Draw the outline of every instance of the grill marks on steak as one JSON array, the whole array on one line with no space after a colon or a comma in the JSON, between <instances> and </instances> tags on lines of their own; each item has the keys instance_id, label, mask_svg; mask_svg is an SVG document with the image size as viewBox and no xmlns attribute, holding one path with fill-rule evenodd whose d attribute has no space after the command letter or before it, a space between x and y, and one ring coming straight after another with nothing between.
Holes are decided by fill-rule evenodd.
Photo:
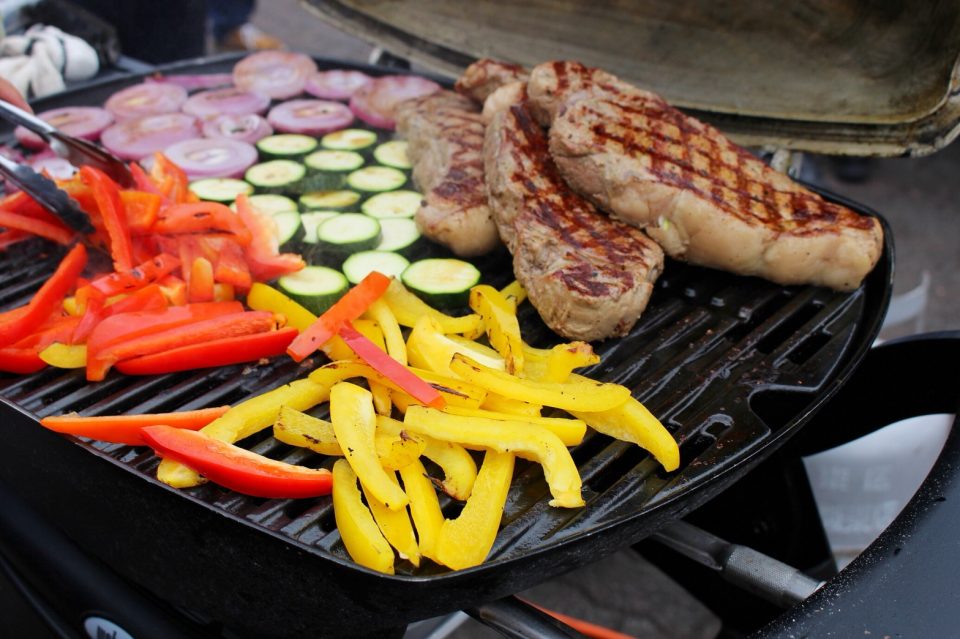
<instances>
[{"instance_id":1,"label":"grill marks on steak","mask_svg":"<svg viewBox=\"0 0 960 639\"><path fill-rule=\"evenodd\" d=\"M397 130L406 138L415 181L424 193L424 200L415 217L418 228L425 236L447 246L460 256L476 256L491 251L498 243L497 230L488 206L483 173L483 152L484 126L477 105L468 99L450 91L441 91L401 103L397 113Z\"/></svg>"},{"instance_id":2,"label":"grill marks on steak","mask_svg":"<svg viewBox=\"0 0 960 639\"><path fill-rule=\"evenodd\" d=\"M672 257L745 275L758 275L782 284L814 283L842 290L853 290L874 266L882 251L882 232L878 221L827 201L779 173L724 137L719 131L672 108L662 98L632 86L607 73L572 62L550 62L533 69L528 89L539 118L551 123L550 150L564 178L578 192L619 218L647 230Z\"/></svg>"},{"instance_id":3,"label":"grill marks on steak","mask_svg":"<svg viewBox=\"0 0 960 639\"><path fill-rule=\"evenodd\" d=\"M592 340L627 334L648 303L654 281L662 270L663 254L657 245L637 229L605 216L567 187L550 156L546 135L522 102L495 113L488 127L485 149L487 185L491 204L501 236L513 254L514 272L547 325L562 336L573 339Z\"/></svg>"},{"instance_id":4,"label":"grill marks on steak","mask_svg":"<svg viewBox=\"0 0 960 639\"><path fill-rule=\"evenodd\" d=\"M469 97L482 104L488 96L502 86L516 82L527 82L529 74L525 68L520 65L485 58L477 61L467 67L461 77L456 81L455 88L458 93Z\"/></svg>"}]
</instances>

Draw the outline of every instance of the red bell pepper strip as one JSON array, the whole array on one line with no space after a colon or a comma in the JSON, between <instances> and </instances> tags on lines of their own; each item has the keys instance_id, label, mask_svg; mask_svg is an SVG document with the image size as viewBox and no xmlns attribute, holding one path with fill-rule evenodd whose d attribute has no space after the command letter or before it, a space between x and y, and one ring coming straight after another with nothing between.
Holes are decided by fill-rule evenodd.
<instances>
[{"instance_id":1,"label":"red bell pepper strip","mask_svg":"<svg viewBox=\"0 0 960 639\"><path fill-rule=\"evenodd\" d=\"M106 297L97 290L89 287L84 287L88 292L84 297L83 305L84 309L81 320L75 329L68 344L75 344L84 343L94 329L102 320L105 315Z\"/></svg>"},{"instance_id":2,"label":"red bell pepper strip","mask_svg":"<svg viewBox=\"0 0 960 639\"><path fill-rule=\"evenodd\" d=\"M21 230L13 229L6 229L0 232L0 251L4 250L13 245L31 238L31 234Z\"/></svg>"},{"instance_id":3,"label":"red bell pepper strip","mask_svg":"<svg viewBox=\"0 0 960 639\"><path fill-rule=\"evenodd\" d=\"M54 273L41 287L26 306L27 310L12 317L6 316L0 320L0 347L4 347L12 344L26 336L60 307L65 296L75 285L80 274L86 264L87 254L85 247L78 243L62 260Z\"/></svg>"},{"instance_id":4,"label":"red bell pepper strip","mask_svg":"<svg viewBox=\"0 0 960 639\"><path fill-rule=\"evenodd\" d=\"M161 425L190 430L198 430L224 414L231 407L221 406L210 408L181 412L109 416L83 416L76 414L46 417L40 420L41 425L56 432L91 438L97 440L144 447L146 443L141 436L140 429L146 426Z\"/></svg>"},{"instance_id":5,"label":"red bell pepper strip","mask_svg":"<svg viewBox=\"0 0 960 639\"><path fill-rule=\"evenodd\" d=\"M107 305L104 309L105 313L104 317L109 317L115 314L143 311L162 311L169 306L167 300L158 284L151 284L114 302Z\"/></svg>"},{"instance_id":6,"label":"red bell pepper strip","mask_svg":"<svg viewBox=\"0 0 960 639\"><path fill-rule=\"evenodd\" d=\"M137 162L130 162L129 168L133 177L136 188L140 191L162 196L162 194L156 183L151 179Z\"/></svg>"},{"instance_id":7,"label":"red bell pepper strip","mask_svg":"<svg viewBox=\"0 0 960 639\"><path fill-rule=\"evenodd\" d=\"M0 210L0 226L9 229L24 231L43 238L48 239L63 245L68 245L74 240L76 233L61 223L55 223L35 218L31 216Z\"/></svg>"},{"instance_id":8,"label":"red bell pepper strip","mask_svg":"<svg viewBox=\"0 0 960 639\"><path fill-rule=\"evenodd\" d=\"M256 281L269 281L300 270L306 265L301 256L289 253L279 254L279 242L276 224L270 216L259 212L250 204L246 195L241 195L236 199L237 215L252 234L252 239L248 245L244 247L244 254L251 274Z\"/></svg>"},{"instance_id":9,"label":"red bell pepper strip","mask_svg":"<svg viewBox=\"0 0 960 639\"><path fill-rule=\"evenodd\" d=\"M245 311L194 322L120 341L97 351L91 357L89 341L88 348L87 381L102 381L110 367L121 360L162 352L176 348L224 338L264 332L272 330L276 327L276 319L274 313L255 311Z\"/></svg>"},{"instance_id":10,"label":"red bell pepper strip","mask_svg":"<svg viewBox=\"0 0 960 639\"><path fill-rule=\"evenodd\" d=\"M162 253L132 269L125 271L112 273L94 279L90 285L108 297L119 294L132 292L160 279L177 269L181 264L179 258L166 253Z\"/></svg>"},{"instance_id":11,"label":"red bell pepper strip","mask_svg":"<svg viewBox=\"0 0 960 639\"><path fill-rule=\"evenodd\" d=\"M332 474L327 469L313 469L273 460L211 437L200 432L178 429L163 425L143 427L142 438L161 456L175 460L192 468L215 483L240 493L265 498L304 498L329 494L332 488Z\"/></svg>"},{"instance_id":12,"label":"red bell pepper strip","mask_svg":"<svg viewBox=\"0 0 960 639\"><path fill-rule=\"evenodd\" d=\"M232 234L238 243L245 246L251 243L251 232L238 216L225 205L215 202L198 202L173 205L166 208L161 212L153 230L158 233L167 234L201 233L220 232Z\"/></svg>"},{"instance_id":13,"label":"red bell pepper strip","mask_svg":"<svg viewBox=\"0 0 960 639\"><path fill-rule=\"evenodd\" d=\"M172 275L167 275L159 280L159 284L163 293L170 305L177 306L181 306L187 304L186 282L182 278Z\"/></svg>"},{"instance_id":14,"label":"red bell pepper strip","mask_svg":"<svg viewBox=\"0 0 960 639\"><path fill-rule=\"evenodd\" d=\"M374 270L358 284L352 288L339 300L318 318L310 327L303 331L286 351L295 361L300 362L338 333L342 325L360 317L374 301L380 298L390 285L392 279Z\"/></svg>"},{"instance_id":15,"label":"red bell pepper strip","mask_svg":"<svg viewBox=\"0 0 960 639\"><path fill-rule=\"evenodd\" d=\"M103 172L90 166L81 166L80 171L80 176L82 180L91 190L96 203L109 240L110 253L116 270L121 271L133 269L132 245L129 231L118 186Z\"/></svg>"},{"instance_id":16,"label":"red bell pepper strip","mask_svg":"<svg viewBox=\"0 0 960 639\"><path fill-rule=\"evenodd\" d=\"M206 304L194 304L179 306L172 306L162 311L151 311L122 313L106 318L97 325L87 341L88 352L87 375L104 375L110 364L99 362L99 354L114 344L165 331L169 329L214 317L242 312L244 307L238 302L215 302Z\"/></svg>"},{"instance_id":17,"label":"red bell pepper strip","mask_svg":"<svg viewBox=\"0 0 960 639\"><path fill-rule=\"evenodd\" d=\"M252 285L252 278L248 267L244 259L243 251L240 245L229 239L225 239L222 243L216 262L214 277L216 281L231 285L242 290L248 290Z\"/></svg>"},{"instance_id":18,"label":"red bell pepper strip","mask_svg":"<svg viewBox=\"0 0 960 639\"><path fill-rule=\"evenodd\" d=\"M152 232L159 215L162 199L159 194L141 191L127 190L121 190L120 195L129 229L131 235L140 235Z\"/></svg>"},{"instance_id":19,"label":"red bell pepper strip","mask_svg":"<svg viewBox=\"0 0 960 639\"><path fill-rule=\"evenodd\" d=\"M195 257L190 268L190 273L188 279L188 300L191 302L209 302L214 300L214 278L213 267L210 261L202 257Z\"/></svg>"},{"instance_id":20,"label":"red bell pepper strip","mask_svg":"<svg viewBox=\"0 0 960 639\"><path fill-rule=\"evenodd\" d=\"M151 355L147 355L117 362L115 366L122 373L132 375L155 375L194 369L221 366L254 361L283 354L285 349L298 333L297 329L289 327L278 330L220 339L177 348Z\"/></svg>"},{"instance_id":21,"label":"red bell pepper strip","mask_svg":"<svg viewBox=\"0 0 960 639\"><path fill-rule=\"evenodd\" d=\"M445 405L445 400L436 389L391 357L353 327L348 320L341 325L338 334L357 356L380 373L391 380L406 393L425 405L441 410Z\"/></svg>"},{"instance_id":22,"label":"red bell pepper strip","mask_svg":"<svg viewBox=\"0 0 960 639\"><path fill-rule=\"evenodd\" d=\"M150 175L154 182L160 185L161 194L168 198L171 203L176 204L198 200L188 189L189 182L186 174L181 168L169 160L164 154L157 152L154 156L154 161Z\"/></svg>"},{"instance_id":23,"label":"red bell pepper strip","mask_svg":"<svg viewBox=\"0 0 960 639\"><path fill-rule=\"evenodd\" d=\"M0 348L0 371L21 374L31 374L43 369L47 365L39 356L39 351L34 348L21 348L11 347Z\"/></svg>"}]
</instances>

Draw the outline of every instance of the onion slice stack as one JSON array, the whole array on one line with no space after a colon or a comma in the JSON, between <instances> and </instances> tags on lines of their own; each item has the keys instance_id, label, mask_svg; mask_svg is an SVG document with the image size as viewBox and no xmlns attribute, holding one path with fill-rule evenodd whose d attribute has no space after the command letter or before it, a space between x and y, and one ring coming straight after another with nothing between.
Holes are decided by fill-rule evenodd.
<instances>
[{"instance_id":1,"label":"onion slice stack","mask_svg":"<svg viewBox=\"0 0 960 639\"><path fill-rule=\"evenodd\" d=\"M403 101L431 94L441 89L440 85L425 78L414 76L393 75L380 77L357 90L350 100L350 108L359 119L377 128L391 130L395 128L394 112L397 105Z\"/></svg>"}]
</instances>

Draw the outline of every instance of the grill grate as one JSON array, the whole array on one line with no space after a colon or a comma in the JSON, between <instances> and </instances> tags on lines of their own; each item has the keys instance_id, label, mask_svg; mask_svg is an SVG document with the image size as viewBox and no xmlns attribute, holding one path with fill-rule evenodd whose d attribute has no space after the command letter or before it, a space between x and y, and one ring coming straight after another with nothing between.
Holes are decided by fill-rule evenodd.
<instances>
[{"instance_id":1,"label":"grill grate","mask_svg":"<svg viewBox=\"0 0 960 639\"><path fill-rule=\"evenodd\" d=\"M851 370L876 335L889 298L892 262L889 234L884 258L859 291L845 295L818 288L790 288L669 261L646 311L629 336L595 345L603 360L586 374L626 385L681 441L681 469L668 475L641 449L592 433L572 453L583 478L586 509L564 510L548 507L548 488L537 465L519 460L505 508L503 526L486 565L452 574L428 561L418 570L401 562L396 577L384 577L359 568L348 559L335 527L331 499L275 500L245 497L208 484L182 492L158 486L154 476L158 460L146 449L78 440L48 453L69 456L77 446L85 450L80 468L60 471L60 479L39 500L90 549L130 579L155 589L181 607L204 601L214 618L230 619L241 627L274 635L279 623L292 634L301 626L289 622L296 612L323 600L327 606L362 606L365 623L371 628L421 618L515 592L644 537L668 519L689 511L722 489L797 428ZM73 410L96 414L169 411L235 403L301 376L322 362L319 357L297 365L290 360L137 379L113 373L103 383L86 384L82 371L45 370L32 376L0 376L0 396L36 418ZM52 270L63 252L29 241L0 255L0 311L24 303ZM266 430L239 444L273 458L309 466L332 465L332 460L279 443ZM25 443L24 460L0 473L1 479L26 485L47 454L36 449L60 442L30 423L38 444ZM519 311L525 339L538 347L558 341L527 303ZM506 250L476 261L487 282L500 287L512 279ZM115 530L141 542L127 547L84 529L87 516L109 518ZM208 569L215 570L214 582L229 580L262 604L262 608L212 594ZM272 562L278 565L256 581L245 572L232 571L232 563L249 555L255 567ZM124 514L117 519L93 486L114 486ZM113 82L68 103L97 102L119 87ZM323 614L323 628L350 634L350 619L335 621ZM183 67L186 72L219 72L233 65L228 62ZM171 539L156 534L163 517L177 517L178 527L164 529ZM445 497L440 500L446 516L455 516L461 506ZM119 468L129 484L102 470L103 465ZM168 576L170 562L193 578ZM435 246L416 257L447 255ZM90 485L69 482L72 475L81 475ZM91 515L70 510L79 501ZM203 535L215 528L217 544ZM184 550L191 558L176 563Z\"/></svg>"}]
</instances>

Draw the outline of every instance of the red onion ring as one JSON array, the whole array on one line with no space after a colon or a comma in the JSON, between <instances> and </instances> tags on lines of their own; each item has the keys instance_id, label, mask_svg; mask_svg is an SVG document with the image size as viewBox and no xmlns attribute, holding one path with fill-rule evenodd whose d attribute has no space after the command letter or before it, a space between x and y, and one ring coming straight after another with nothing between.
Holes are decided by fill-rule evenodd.
<instances>
[{"instance_id":1,"label":"red onion ring","mask_svg":"<svg viewBox=\"0 0 960 639\"><path fill-rule=\"evenodd\" d=\"M109 111L96 107L65 107L50 110L37 114L36 116L69 135L92 141L96 141L104 129L114 123L114 117ZM31 149L40 149L45 148L46 144L41 137L26 129L18 126L14 131L14 135L20 144Z\"/></svg>"},{"instance_id":2,"label":"red onion ring","mask_svg":"<svg viewBox=\"0 0 960 639\"><path fill-rule=\"evenodd\" d=\"M119 120L133 119L142 116L179 111L181 107L187 98L187 91L183 88L173 84L151 83L142 83L122 90L115 93L108 98L104 106L109 111Z\"/></svg>"},{"instance_id":3,"label":"red onion ring","mask_svg":"<svg viewBox=\"0 0 960 639\"><path fill-rule=\"evenodd\" d=\"M273 134L273 129L262 116L254 114L237 115L226 114L207 120L203 124L202 129L203 137L232 139L253 144L264 137Z\"/></svg>"},{"instance_id":4,"label":"red onion ring","mask_svg":"<svg viewBox=\"0 0 960 639\"><path fill-rule=\"evenodd\" d=\"M222 114L261 114L266 111L270 103L270 98L258 93L242 90L234 87L220 89L208 90L197 93L188 98L183 105L181 110L185 113L201 118L210 118Z\"/></svg>"},{"instance_id":5,"label":"red onion ring","mask_svg":"<svg viewBox=\"0 0 960 639\"><path fill-rule=\"evenodd\" d=\"M359 119L375 127L390 130L395 128L394 112L397 105L403 101L431 94L441 89L440 85L423 77L395 75L381 77L357 90L350 99L350 108Z\"/></svg>"},{"instance_id":6,"label":"red onion ring","mask_svg":"<svg viewBox=\"0 0 960 639\"><path fill-rule=\"evenodd\" d=\"M138 160L157 151L161 151L176 142L197 137L197 123L194 117L181 113L167 113L142 117L117 123L102 132L101 141L104 147L119 157L126 160Z\"/></svg>"},{"instance_id":7,"label":"red onion ring","mask_svg":"<svg viewBox=\"0 0 960 639\"><path fill-rule=\"evenodd\" d=\"M182 168L190 179L210 177L241 177L247 169L257 161L258 154L254 146L245 142L223 138L197 138L174 143L165 149L164 154L173 162Z\"/></svg>"},{"instance_id":8,"label":"red onion ring","mask_svg":"<svg viewBox=\"0 0 960 639\"><path fill-rule=\"evenodd\" d=\"M302 54L280 51L262 51L248 56L241 60L234 66L233 73L234 84L241 89L260 93L274 99L286 99L302 93L307 79L317 71L316 63L309 57Z\"/></svg>"},{"instance_id":9,"label":"red onion ring","mask_svg":"<svg viewBox=\"0 0 960 639\"><path fill-rule=\"evenodd\" d=\"M321 135L344 128L353 122L354 116L350 109L342 103L330 101L304 99L287 101L272 108L267 116L267 120L275 130L290 133L297 133L309 135Z\"/></svg>"},{"instance_id":10,"label":"red onion ring","mask_svg":"<svg viewBox=\"0 0 960 639\"><path fill-rule=\"evenodd\" d=\"M307 93L318 98L334 100L348 100L357 90L373 81L372 77L359 71L338 69L315 73L308 79L304 88Z\"/></svg>"}]
</instances>

